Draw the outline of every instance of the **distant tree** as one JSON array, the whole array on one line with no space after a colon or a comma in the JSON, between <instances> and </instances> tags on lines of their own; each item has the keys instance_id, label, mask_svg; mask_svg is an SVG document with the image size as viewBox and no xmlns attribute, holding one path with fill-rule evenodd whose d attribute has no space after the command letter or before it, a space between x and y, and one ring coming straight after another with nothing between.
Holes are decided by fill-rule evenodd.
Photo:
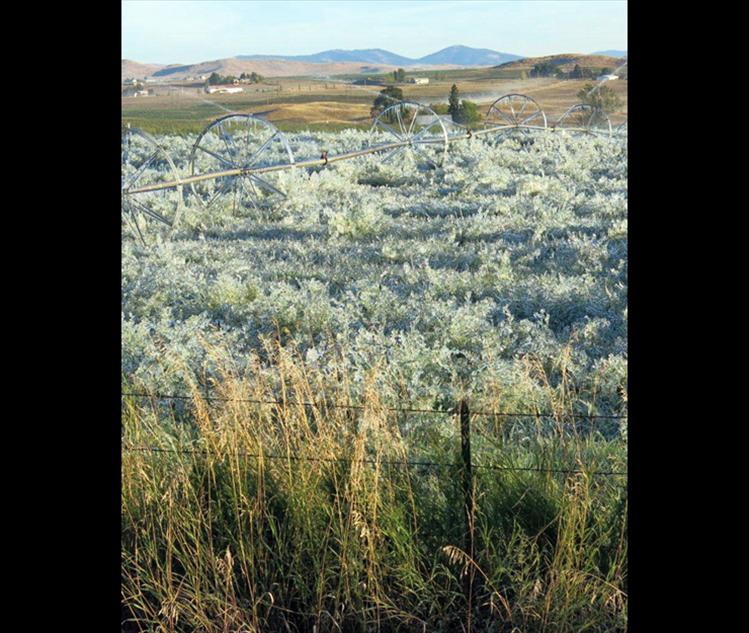
<instances>
[{"instance_id":1,"label":"distant tree","mask_svg":"<svg viewBox=\"0 0 749 633\"><path fill-rule=\"evenodd\" d=\"M406 71L402 68L398 68L394 73L396 83L397 82L401 82L405 81L406 75Z\"/></svg>"},{"instance_id":2,"label":"distant tree","mask_svg":"<svg viewBox=\"0 0 749 633\"><path fill-rule=\"evenodd\" d=\"M605 67L600 70L600 74L603 75L610 74L612 73L612 69L609 67Z\"/></svg>"},{"instance_id":3,"label":"distant tree","mask_svg":"<svg viewBox=\"0 0 749 633\"><path fill-rule=\"evenodd\" d=\"M208 84L211 85L217 85L223 83L223 78L216 72L214 72L209 76L208 80Z\"/></svg>"},{"instance_id":4,"label":"distant tree","mask_svg":"<svg viewBox=\"0 0 749 633\"><path fill-rule=\"evenodd\" d=\"M477 105L471 101L463 100L458 110L457 115L453 115L453 121L466 125L480 121L481 117Z\"/></svg>"},{"instance_id":5,"label":"distant tree","mask_svg":"<svg viewBox=\"0 0 749 633\"><path fill-rule=\"evenodd\" d=\"M450 93L448 102L449 106L448 109L448 113L452 116L453 120L456 120L456 116L459 116L460 105L460 101L459 92L457 86L453 83Z\"/></svg>"},{"instance_id":6,"label":"distant tree","mask_svg":"<svg viewBox=\"0 0 749 633\"><path fill-rule=\"evenodd\" d=\"M372 117L376 116L388 107L398 102L403 100L403 93L400 88L393 86L388 86L382 90L374 100L373 107L370 112ZM389 113L393 116L388 116L388 121L391 122L396 118L394 113Z\"/></svg>"},{"instance_id":7,"label":"distant tree","mask_svg":"<svg viewBox=\"0 0 749 633\"><path fill-rule=\"evenodd\" d=\"M608 86L601 84L595 85L586 83L577 95L580 102L602 109L606 112L615 112L621 105L621 101L617 94Z\"/></svg>"},{"instance_id":8,"label":"distant tree","mask_svg":"<svg viewBox=\"0 0 749 633\"><path fill-rule=\"evenodd\" d=\"M577 64L575 64L575 65L569 76L570 76L571 79L582 79L583 77L583 73L581 67Z\"/></svg>"},{"instance_id":9,"label":"distant tree","mask_svg":"<svg viewBox=\"0 0 749 633\"><path fill-rule=\"evenodd\" d=\"M541 62L536 64L535 64L530 73L531 77L545 77L550 76L554 74L557 67L549 62Z\"/></svg>"}]
</instances>

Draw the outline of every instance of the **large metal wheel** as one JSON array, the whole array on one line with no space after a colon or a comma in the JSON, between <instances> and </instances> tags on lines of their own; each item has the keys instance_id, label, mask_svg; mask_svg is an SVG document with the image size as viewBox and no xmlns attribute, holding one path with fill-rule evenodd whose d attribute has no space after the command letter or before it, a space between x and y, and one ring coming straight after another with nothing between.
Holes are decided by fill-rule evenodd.
<instances>
[{"instance_id":1,"label":"large metal wheel","mask_svg":"<svg viewBox=\"0 0 749 633\"><path fill-rule=\"evenodd\" d=\"M512 93L503 96L496 100L488 109L485 121L485 128L495 128L499 131L522 128L531 129L541 128L545 130L547 126L547 119L543 110L535 100L524 94Z\"/></svg>"},{"instance_id":2,"label":"large metal wheel","mask_svg":"<svg viewBox=\"0 0 749 633\"><path fill-rule=\"evenodd\" d=\"M371 130L372 147L395 145L397 146L383 150L380 159L382 163L395 163L406 160L413 160L418 164L434 170L443 164L448 146L448 135L445 123L431 108L415 102L404 101L396 103L388 107L375 117Z\"/></svg>"},{"instance_id":3,"label":"large metal wheel","mask_svg":"<svg viewBox=\"0 0 749 633\"><path fill-rule=\"evenodd\" d=\"M178 186L154 191L138 192L134 190L163 182L179 182L179 175L173 162L167 151L152 137L141 130L123 126L121 138L121 203L123 219L130 227L135 235L145 244L147 234L156 231L164 231L171 235L177 223L182 209L182 187Z\"/></svg>"},{"instance_id":4,"label":"large metal wheel","mask_svg":"<svg viewBox=\"0 0 749 633\"><path fill-rule=\"evenodd\" d=\"M605 111L600 108L592 106L588 104L576 104L568 109L559 119L554 125L554 129L564 129L573 132L579 132L587 134L602 134L610 136L612 133L612 128L610 120Z\"/></svg>"},{"instance_id":5,"label":"large metal wheel","mask_svg":"<svg viewBox=\"0 0 749 633\"><path fill-rule=\"evenodd\" d=\"M193 146L190 158L190 175L197 175L234 169L260 168L275 165L294 165L294 156L286 137L269 122L249 114L229 114L214 121L205 128ZM219 198L226 196L234 209L245 207L257 208L266 195L285 195L278 185L276 173L252 174L219 178L193 183L191 187L194 195L205 208L211 207Z\"/></svg>"}]
</instances>

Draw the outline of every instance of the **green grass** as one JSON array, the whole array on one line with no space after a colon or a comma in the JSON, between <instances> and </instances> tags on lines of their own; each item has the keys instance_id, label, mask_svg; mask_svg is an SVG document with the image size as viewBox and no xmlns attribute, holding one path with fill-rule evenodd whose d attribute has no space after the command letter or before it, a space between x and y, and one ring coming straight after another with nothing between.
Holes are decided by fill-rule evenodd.
<instances>
[{"instance_id":1,"label":"green grass","mask_svg":"<svg viewBox=\"0 0 749 633\"><path fill-rule=\"evenodd\" d=\"M433 80L444 81L492 80L497 79L517 79L522 77L522 69L507 69L491 67L487 68L476 68L441 70L407 70L407 76L427 77ZM334 75L332 79L351 80L361 79L368 77L386 84L393 84L392 73L381 73L368 75L354 74Z\"/></svg>"},{"instance_id":2,"label":"green grass","mask_svg":"<svg viewBox=\"0 0 749 633\"><path fill-rule=\"evenodd\" d=\"M328 407L264 406L232 400L209 407L196 385L193 404L177 403L178 408L126 399L123 408L123 443L132 447L154 447L165 452L124 451L122 462L122 502L123 610L131 620L124 631L461 631L470 613L474 631L573 633L626 631L626 479L595 476L592 471L626 469L625 440L593 433L562 435L564 416L571 394L549 394L557 414L544 432L532 418L521 430L518 420L493 424L473 419L474 465L545 469L567 465L585 472L573 474L476 468L476 503L472 515L476 546L472 558L465 552L461 482L459 439L455 417L440 415L403 416L387 412L378 398L380 377L373 368L363 412ZM321 376L288 351L268 345L265 359L274 366L276 390L260 375L237 376L227 369L212 387L226 399L264 399L283 394L284 401L347 401L347 376ZM441 468L395 465L406 460L426 460L449 465ZM464 577L474 588L470 610L463 597Z\"/></svg>"},{"instance_id":3,"label":"green grass","mask_svg":"<svg viewBox=\"0 0 749 633\"><path fill-rule=\"evenodd\" d=\"M368 94L346 95L312 94L284 95L270 99L239 99L228 101L210 103L189 99L182 99L173 107L167 107L163 103L147 104L144 100L136 104L125 104L122 110L121 121L152 134L198 135L208 123L226 113L219 105L232 111L243 112L256 110L261 106L263 110L272 109L277 104L301 104L314 102L371 103L373 97ZM314 131L331 131L335 132L350 128L368 129L369 124L339 124L309 123L291 120L285 121L273 122L279 130L290 132L307 130Z\"/></svg>"}]
</instances>

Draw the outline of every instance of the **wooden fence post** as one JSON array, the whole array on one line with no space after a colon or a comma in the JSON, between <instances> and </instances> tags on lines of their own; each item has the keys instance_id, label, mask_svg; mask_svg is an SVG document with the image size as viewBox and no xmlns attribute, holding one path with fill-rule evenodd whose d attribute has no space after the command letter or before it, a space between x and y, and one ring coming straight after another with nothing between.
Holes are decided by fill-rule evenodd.
<instances>
[{"instance_id":1,"label":"wooden fence post","mask_svg":"<svg viewBox=\"0 0 749 633\"><path fill-rule=\"evenodd\" d=\"M466 568L466 573L463 579L467 611L467 633L472 633L472 604L473 582L475 571L473 563L475 559L474 534L474 491L472 469L470 434L470 416L468 404L466 399L462 399L459 404L459 411L461 431L462 480L465 528L465 537L464 551L471 559Z\"/></svg>"}]
</instances>

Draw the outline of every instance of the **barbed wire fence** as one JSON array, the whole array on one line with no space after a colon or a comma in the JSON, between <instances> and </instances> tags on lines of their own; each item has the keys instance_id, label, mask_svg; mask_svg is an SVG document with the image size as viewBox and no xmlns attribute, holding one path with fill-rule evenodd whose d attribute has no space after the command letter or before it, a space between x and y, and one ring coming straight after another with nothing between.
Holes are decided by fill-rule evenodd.
<instances>
[{"instance_id":1,"label":"barbed wire fence","mask_svg":"<svg viewBox=\"0 0 749 633\"><path fill-rule=\"evenodd\" d=\"M459 416L461 424L461 446L468 446L467 453L464 449L462 463L437 462L426 460L393 460L308 457L289 454L285 455L263 454L240 451L241 456L253 459L287 460L294 461L380 464L393 466L443 468L475 468L498 471L535 472L554 474L585 474L590 476L627 477L627 472L611 470L591 470L580 468L552 468L505 466L486 464L474 464L470 448L471 433L470 420L471 416L494 418L525 419L554 418L557 424L575 424L574 420L564 420L564 417L587 420L627 420L628 414L590 414L569 412L559 413L524 411L470 411L467 400L461 400L453 410L407 407L377 407L382 411L401 414L423 414ZM338 409L353 411L363 411L368 408L362 404L327 402L318 403L286 399L234 398L204 395L168 394L129 391L120 393L122 397L162 401L179 400L193 402L198 398L207 404L236 402L263 406L315 408L319 410ZM143 452L185 454L216 454L205 449L183 449L124 444L122 449L128 452Z\"/></svg>"}]
</instances>

